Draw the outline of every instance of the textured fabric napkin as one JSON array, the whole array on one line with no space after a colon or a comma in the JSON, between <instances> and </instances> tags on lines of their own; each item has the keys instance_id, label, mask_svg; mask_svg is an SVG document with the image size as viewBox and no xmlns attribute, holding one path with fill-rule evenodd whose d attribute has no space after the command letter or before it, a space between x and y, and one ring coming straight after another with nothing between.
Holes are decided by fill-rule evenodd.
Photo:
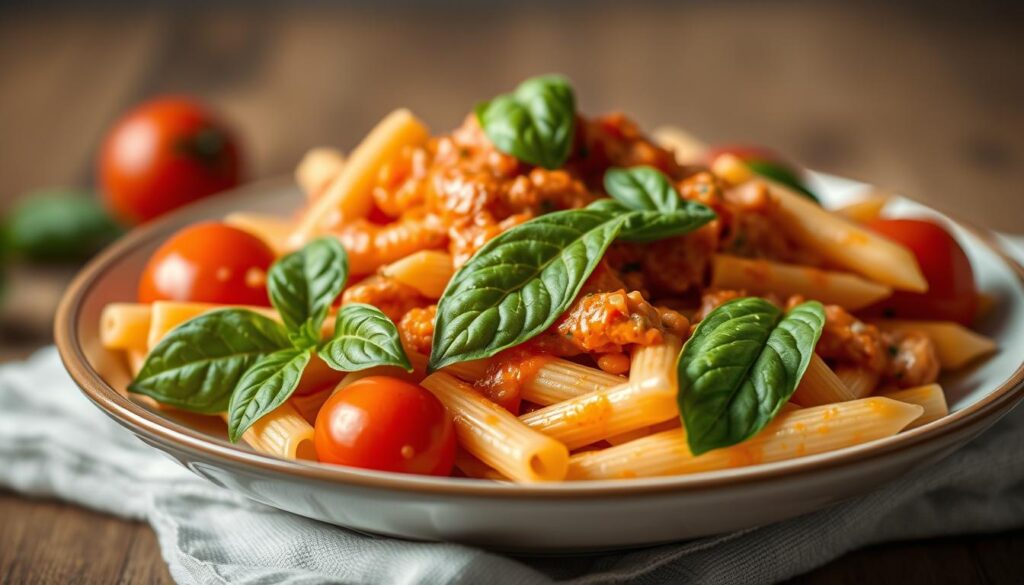
<instances>
[{"instance_id":1,"label":"textured fabric napkin","mask_svg":"<svg viewBox=\"0 0 1024 585\"><path fill-rule=\"evenodd\" d=\"M418 543L368 536L281 512L204 482L141 442L106 417L81 394L65 372L54 349L48 347L25 362L0 366L0 484L25 494L54 497L127 518L147 520L154 528L172 575L179 583L458 583L539 584L561 581L584 584L629 582L770 583L811 570L844 553L872 543L964 533L1000 531L1024 526L1024 408L1017 409L979 438L941 462L862 497L811 515L746 531L642 550L596 556L514 558L461 545Z\"/></svg>"}]
</instances>

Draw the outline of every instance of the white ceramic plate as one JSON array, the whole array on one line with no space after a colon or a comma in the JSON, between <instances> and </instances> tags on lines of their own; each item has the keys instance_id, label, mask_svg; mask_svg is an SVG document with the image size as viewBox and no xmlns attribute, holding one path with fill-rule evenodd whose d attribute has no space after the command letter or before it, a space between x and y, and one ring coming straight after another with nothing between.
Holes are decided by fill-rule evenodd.
<instances>
[{"instance_id":1,"label":"white ceramic plate","mask_svg":"<svg viewBox=\"0 0 1024 585\"><path fill-rule=\"evenodd\" d=\"M872 489L896 477L937 461L994 423L1021 399L1024 376L1024 269L1006 258L990 235L956 223L955 233L971 258L981 290L997 299L995 307L980 325L980 330L998 341L1001 351L973 368L942 380L952 412L948 417L894 437L833 452L782 462L675 477L534 485L519 485L451 478L429 478L282 460L227 443L220 421L186 415L180 418L150 409L122 394L129 378L121 358L101 348L98 339L99 312L110 301L134 301L137 279L147 258L162 241L182 225L240 210L290 214L301 202L300 192L287 180L255 184L190 207L128 236L92 262L68 289L57 317L56 338L63 360L74 379L97 406L149 444L214 483L280 509L357 530L412 539L455 541L515 550L557 552L631 547L689 538L756 526L806 513ZM866 186L852 181L817 175L813 185L829 206L855 198ZM893 215L945 217L934 211L904 199L892 206Z\"/></svg>"}]
</instances>

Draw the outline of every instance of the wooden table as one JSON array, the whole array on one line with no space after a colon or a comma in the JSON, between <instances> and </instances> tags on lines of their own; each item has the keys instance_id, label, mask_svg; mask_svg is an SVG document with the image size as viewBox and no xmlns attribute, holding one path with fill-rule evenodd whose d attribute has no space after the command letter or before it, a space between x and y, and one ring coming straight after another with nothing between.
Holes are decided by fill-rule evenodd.
<instances>
[{"instance_id":1,"label":"wooden table","mask_svg":"<svg viewBox=\"0 0 1024 585\"><path fill-rule=\"evenodd\" d=\"M769 144L810 167L866 180L940 206L989 227L1024 232L1024 74L1021 12L1012 6L951 9L799 2L667 4L529 6L442 14L418 8L304 5L285 10L273 7L107 8L0 8L0 208L21 192L38 187L92 185L95 152L104 130L127 107L151 95L174 91L198 95L218 106L243 132L253 178L289 172L306 148L325 143L347 149L389 108L408 105L438 130L455 126L473 103L538 72L562 71L574 79L584 112L626 109L648 127L673 122L712 142L735 140ZM0 492L0 582L168 582L169 578L150 528L63 504ZM855 552L795 581L811 583L863 583L1019 582L1024 574L1024 531L888 545ZM48 342L53 306L70 270L17 267L0 318L0 360L20 357Z\"/></svg>"}]
</instances>

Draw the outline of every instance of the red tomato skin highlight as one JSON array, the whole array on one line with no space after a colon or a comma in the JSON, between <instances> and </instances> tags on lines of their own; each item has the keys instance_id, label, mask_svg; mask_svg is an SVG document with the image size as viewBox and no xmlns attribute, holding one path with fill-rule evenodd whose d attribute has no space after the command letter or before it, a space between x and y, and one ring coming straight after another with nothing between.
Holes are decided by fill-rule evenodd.
<instances>
[{"instance_id":1,"label":"red tomato skin highlight","mask_svg":"<svg viewBox=\"0 0 1024 585\"><path fill-rule=\"evenodd\" d=\"M238 185L242 171L240 148L233 132L207 108L193 99L182 97L163 97L144 103L120 119L108 134L101 148L98 174L107 207L122 221L129 224L143 223L188 203Z\"/></svg>"},{"instance_id":2,"label":"red tomato skin highlight","mask_svg":"<svg viewBox=\"0 0 1024 585\"><path fill-rule=\"evenodd\" d=\"M453 424L443 404L428 391L417 385L387 376L369 376L338 391L321 407L315 426L315 445L320 462L377 470L439 476L450 476L454 463L456 443Z\"/></svg>"},{"instance_id":3,"label":"red tomato skin highlight","mask_svg":"<svg viewBox=\"0 0 1024 585\"><path fill-rule=\"evenodd\" d=\"M266 274L275 259L274 253L264 242L247 232L216 222L206 222L183 228L164 243L150 258L139 281L138 302L149 303L162 300L173 301L270 306L266 288Z\"/></svg>"},{"instance_id":4,"label":"red tomato skin highlight","mask_svg":"<svg viewBox=\"0 0 1024 585\"><path fill-rule=\"evenodd\" d=\"M971 265L965 252L944 227L931 221L919 219L876 219L866 223L870 229L908 248L915 256L929 287L925 293L897 291L890 297L865 310L866 314L884 317L910 319L949 320L969 327L977 312L978 295Z\"/></svg>"}]
</instances>

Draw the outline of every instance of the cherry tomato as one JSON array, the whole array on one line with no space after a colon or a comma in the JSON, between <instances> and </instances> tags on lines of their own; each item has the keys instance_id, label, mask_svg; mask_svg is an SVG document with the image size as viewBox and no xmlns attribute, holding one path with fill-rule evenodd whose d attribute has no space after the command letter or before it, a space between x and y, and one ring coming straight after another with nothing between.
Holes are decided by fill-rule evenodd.
<instances>
[{"instance_id":1,"label":"cherry tomato","mask_svg":"<svg viewBox=\"0 0 1024 585\"><path fill-rule=\"evenodd\" d=\"M141 223L188 203L238 185L240 175L240 153L234 136L207 108L187 98L167 97L145 103L122 118L108 134L102 147L99 165L99 176L107 205L113 213L127 223Z\"/></svg>"},{"instance_id":2,"label":"cherry tomato","mask_svg":"<svg viewBox=\"0 0 1024 585\"><path fill-rule=\"evenodd\" d=\"M249 233L220 223L210 222L186 227L167 240L150 258L139 282L138 296L140 302L149 303L160 300L203 302L225 304L269 305L266 289L266 274L275 259L274 253L264 242Z\"/></svg>"},{"instance_id":3,"label":"cherry tomato","mask_svg":"<svg viewBox=\"0 0 1024 585\"><path fill-rule=\"evenodd\" d=\"M315 445L318 457L321 462L388 471L443 476L451 475L456 445L453 424L443 404L428 391L417 385L387 376L371 376L353 383L334 394L321 408L315 424Z\"/></svg>"},{"instance_id":4,"label":"cherry tomato","mask_svg":"<svg viewBox=\"0 0 1024 585\"><path fill-rule=\"evenodd\" d=\"M969 325L976 314L978 297L971 265L965 253L952 236L942 227L930 221L913 219L876 219L866 223L871 229L905 246L913 252L929 286L928 292L922 293L898 291L869 310L872 314L898 318L947 320Z\"/></svg>"}]
</instances>

